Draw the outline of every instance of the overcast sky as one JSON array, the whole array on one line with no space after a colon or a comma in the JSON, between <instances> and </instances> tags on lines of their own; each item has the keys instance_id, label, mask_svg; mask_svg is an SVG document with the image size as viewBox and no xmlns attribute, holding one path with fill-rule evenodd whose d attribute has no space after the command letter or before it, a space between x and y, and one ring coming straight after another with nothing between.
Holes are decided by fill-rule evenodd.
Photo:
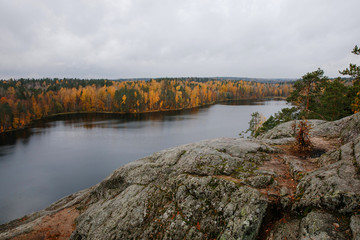
<instances>
[{"instance_id":1,"label":"overcast sky","mask_svg":"<svg viewBox=\"0 0 360 240\"><path fill-rule=\"evenodd\" d=\"M21 77L58 77L103 78L207 76L255 77L270 78L297 78L320 67L325 71L325 75L332 77L339 76L338 70L345 68L350 62L360 64L360 56L352 55L351 51L356 44L360 46L360 0L190 0L63 0L59 1L41 0L0 0L0 78Z\"/></svg>"}]
</instances>

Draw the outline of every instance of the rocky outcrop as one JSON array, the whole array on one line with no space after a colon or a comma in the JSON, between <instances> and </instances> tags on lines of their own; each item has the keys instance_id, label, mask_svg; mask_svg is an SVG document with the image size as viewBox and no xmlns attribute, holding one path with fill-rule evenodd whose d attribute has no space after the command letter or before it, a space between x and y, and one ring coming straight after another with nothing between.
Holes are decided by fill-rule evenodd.
<instances>
[{"instance_id":1,"label":"rocky outcrop","mask_svg":"<svg viewBox=\"0 0 360 240\"><path fill-rule=\"evenodd\" d=\"M270 159L269 153L275 153L280 151L267 145L242 139L215 139L182 146L157 153L126 165L113 172L110 176L97 185L79 194L76 201L70 202L63 200L53 205L51 209L66 209L74 206L81 214L76 220L76 228L72 234L70 239L149 239L154 238L177 239L205 239L214 238L255 239L258 234L269 204L267 198L260 193L256 188L265 188L273 183L273 172L258 171L259 166ZM0 237L5 238L15 237L21 232L18 227L1 234ZM26 231L31 231L32 224Z\"/></svg>"},{"instance_id":2,"label":"rocky outcrop","mask_svg":"<svg viewBox=\"0 0 360 240\"><path fill-rule=\"evenodd\" d=\"M321 120L307 120L311 127L310 133L312 137L341 138L342 142L346 143L354 139L360 135L360 114L355 114L339 120L330 122ZM291 121L279 125L260 136L257 138L262 140L271 139L284 139L293 138L295 133L293 125L298 121Z\"/></svg>"},{"instance_id":3,"label":"rocky outcrop","mask_svg":"<svg viewBox=\"0 0 360 240\"><path fill-rule=\"evenodd\" d=\"M306 158L294 154L292 150L292 123L284 123L255 140L234 139L226 138L209 140L165 150L128 164L114 171L111 175L95 186L62 199L44 210L0 226L0 239L49 239L54 236L58 239L241 239L360 239L360 136L360 122L359 115L354 115L335 122L309 121L312 126L311 134L315 148L320 148L327 152L320 157L314 156ZM64 231L64 222L70 223Z\"/></svg>"}]
</instances>

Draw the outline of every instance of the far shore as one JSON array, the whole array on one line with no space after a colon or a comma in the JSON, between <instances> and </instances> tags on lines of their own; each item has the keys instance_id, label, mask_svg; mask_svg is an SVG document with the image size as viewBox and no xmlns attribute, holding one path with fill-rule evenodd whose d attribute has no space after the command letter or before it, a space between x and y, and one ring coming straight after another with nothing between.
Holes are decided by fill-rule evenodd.
<instances>
[{"instance_id":1,"label":"far shore","mask_svg":"<svg viewBox=\"0 0 360 240\"><path fill-rule=\"evenodd\" d=\"M50 119L62 116L81 115L93 114L114 115L114 116L119 115L124 115L131 114L129 115L146 114L152 113L169 112L175 112L185 110L189 110L194 109L211 106L216 104L236 102L253 100L251 101L263 101L274 100L278 101L285 100L287 99L284 97L266 97L264 98L258 99L254 98L240 99L236 99L219 101L193 107L184 108L170 109L166 109L154 110L139 112L120 112L98 111L86 111L68 112L56 113L32 120L31 123L23 127L4 131L0 133L1 134L7 133L9 132L20 131L28 128L35 123L42 120Z\"/></svg>"}]
</instances>

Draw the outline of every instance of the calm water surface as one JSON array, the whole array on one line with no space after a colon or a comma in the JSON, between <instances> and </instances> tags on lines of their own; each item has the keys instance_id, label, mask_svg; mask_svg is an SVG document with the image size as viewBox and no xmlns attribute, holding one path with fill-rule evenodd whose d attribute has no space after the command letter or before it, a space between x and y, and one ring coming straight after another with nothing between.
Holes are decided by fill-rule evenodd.
<instances>
[{"instance_id":1,"label":"calm water surface","mask_svg":"<svg viewBox=\"0 0 360 240\"><path fill-rule=\"evenodd\" d=\"M46 207L53 202L65 196L96 184L117 168L125 164L163 149L210 138L227 137L237 137L240 132L247 129L251 113L257 111L268 117L287 105L285 101L241 101L236 103L226 104L219 104L200 109L150 114L143 114L135 116L127 115L101 115L69 116L40 122L25 131L9 134L0 138L0 224Z\"/></svg>"}]
</instances>

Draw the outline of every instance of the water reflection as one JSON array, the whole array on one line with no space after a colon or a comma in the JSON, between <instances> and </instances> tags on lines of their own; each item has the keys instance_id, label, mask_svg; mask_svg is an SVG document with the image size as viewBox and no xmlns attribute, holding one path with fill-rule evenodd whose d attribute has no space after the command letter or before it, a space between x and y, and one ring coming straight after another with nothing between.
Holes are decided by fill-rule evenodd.
<instances>
[{"instance_id":1,"label":"water reflection","mask_svg":"<svg viewBox=\"0 0 360 240\"><path fill-rule=\"evenodd\" d=\"M12 131L3 133L0 134L0 145L15 145L18 139L22 139L26 144L27 141L25 140L29 139L32 134L32 133L31 129L28 128L26 129L16 131Z\"/></svg>"},{"instance_id":2,"label":"water reflection","mask_svg":"<svg viewBox=\"0 0 360 240\"><path fill-rule=\"evenodd\" d=\"M267 100L249 99L245 99L243 100L238 100L226 101L219 103L222 105L274 105L278 104L283 105L285 104L285 101L281 100Z\"/></svg>"},{"instance_id":3,"label":"water reflection","mask_svg":"<svg viewBox=\"0 0 360 240\"><path fill-rule=\"evenodd\" d=\"M179 111L168 111L151 113L129 114L113 114L101 113L79 114L59 115L35 121L29 128L3 133L0 134L0 146L5 145L13 145L17 143L17 141L21 141L26 144L28 139L35 134L46 134L47 130L56 127L60 122L66 126L77 128L93 129L94 128L112 128L116 129L127 128L138 128L147 127L146 125L140 124L127 124L142 121L155 121L159 122L166 121L183 121L193 119L192 115L197 114L200 109L206 109L207 107L197 108Z\"/></svg>"}]
</instances>

